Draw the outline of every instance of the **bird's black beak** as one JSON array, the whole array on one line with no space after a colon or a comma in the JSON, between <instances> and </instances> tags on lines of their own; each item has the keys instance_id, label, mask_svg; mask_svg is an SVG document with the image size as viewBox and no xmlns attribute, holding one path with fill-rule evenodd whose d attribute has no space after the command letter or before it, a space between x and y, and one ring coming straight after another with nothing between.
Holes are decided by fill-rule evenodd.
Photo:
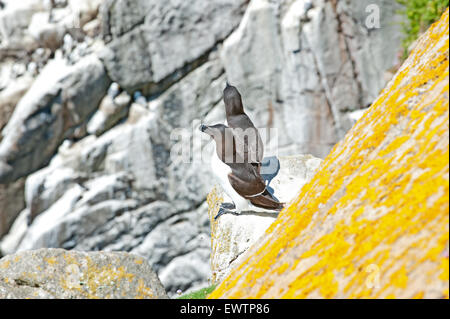
<instances>
[{"instance_id":1,"label":"bird's black beak","mask_svg":"<svg viewBox=\"0 0 450 319\"><path fill-rule=\"evenodd\" d=\"M207 126L203 124L201 124L199 128L200 131L203 132L207 129Z\"/></svg>"}]
</instances>

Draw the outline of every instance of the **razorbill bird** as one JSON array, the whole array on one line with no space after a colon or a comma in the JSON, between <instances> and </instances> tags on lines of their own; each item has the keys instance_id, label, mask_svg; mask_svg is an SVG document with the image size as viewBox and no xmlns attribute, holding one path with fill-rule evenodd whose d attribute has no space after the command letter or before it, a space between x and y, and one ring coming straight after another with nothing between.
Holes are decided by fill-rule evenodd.
<instances>
[{"instance_id":1,"label":"razorbill bird","mask_svg":"<svg viewBox=\"0 0 450 319\"><path fill-rule=\"evenodd\" d=\"M211 161L211 168L221 186L234 203L235 211L228 210L222 206L215 219L224 213L240 213L243 211L280 211L285 205L279 202L266 188L266 185L257 168L251 163L245 162L240 159L240 154L236 152L236 142L233 130L222 124L210 125L212 126L201 125L200 130L213 138L215 147Z\"/></svg>"},{"instance_id":2,"label":"razorbill bird","mask_svg":"<svg viewBox=\"0 0 450 319\"><path fill-rule=\"evenodd\" d=\"M234 134L236 143L236 149L240 156L244 161L256 166L259 172L263 158L264 148L261 136L251 120L245 112L244 109L241 96L236 87L230 85L226 81L226 86L223 92L223 98L225 106L227 125L231 128L241 130L234 130Z\"/></svg>"}]
</instances>

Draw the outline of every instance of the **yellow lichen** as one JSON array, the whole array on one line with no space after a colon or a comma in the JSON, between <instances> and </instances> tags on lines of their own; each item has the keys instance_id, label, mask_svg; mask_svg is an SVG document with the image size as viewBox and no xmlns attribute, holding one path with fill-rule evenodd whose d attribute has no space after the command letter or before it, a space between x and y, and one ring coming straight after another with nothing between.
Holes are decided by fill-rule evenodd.
<instances>
[{"instance_id":1,"label":"yellow lichen","mask_svg":"<svg viewBox=\"0 0 450 319\"><path fill-rule=\"evenodd\" d=\"M57 262L56 258L54 257L50 257L48 258L43 259L47 262L47 263L51 265L55 265Z\"/></svg>"},{"instance_id":2,"label":"yellow lichen","mask_svg":"<svg viewBox=\"0 0 450 319\"><path fill-rule=\"evenodd\" d=\"M107 298L108 297L103 295L103 291L109 291L119 287L126 281L130 284L136 284L136 293L134 297L139 299L146 298L155 298L152 288L145 286L145 281L141 278L136 278L136 275L128 272L124 266L119 266L119 267L109 264L102 266L97 265L90 257L86 257L85 261L82 262L68 252L64 256L67 265L77 265L77 267L83 268L78 279L82 285L77 283L76 284L69 282L74 279L69 276L62 277L62 287L67 290L75 289L89 299ZM141 258L135 258L134 262L140 265L145 261Z\"/></svg>"},{"instance_id":3,"label":"yellow lichen","mask_svg":"<svg viewBox=\"0 0 450 319\"><path fill-rule=\"evenodd\" d=\"M134 262L139 265L141 265L143 263L143 259L139 258L140 259L135 259Z\"/></svg>"},{"instance_id":4,"label":"yellow lichen","mask_svg":"<svg viewBox=\"0 0 450 319\"><path fill-rule=\"evenodd\" d=\"M11 262L8 260L3 261L0 265L0 268L5 269L9 268Z\"/></svg>"},{"instance_id":5,"label":"yellow lichen","mask_svg":"<svg viewBox=\"0 0 450 319\"><path fill-rule=\"evenodd\" d=\"M209 297L246 298L304 298L308 297L391 298L411 298L441 291L441 296L448 297L448 257L441 257L448 245L449 221L449 124L448 75L449 49L448 32L449 14L447 9L440 21L432 26L419 41L416 48L391 82L360 120L334 148L322 164L314 178L303 187L297 199L280 213L279 217L265 232L271 234L252 247L249 255ZM288 283L287 287L279 288L277 282Z\"/></svg>"}]
</instances>

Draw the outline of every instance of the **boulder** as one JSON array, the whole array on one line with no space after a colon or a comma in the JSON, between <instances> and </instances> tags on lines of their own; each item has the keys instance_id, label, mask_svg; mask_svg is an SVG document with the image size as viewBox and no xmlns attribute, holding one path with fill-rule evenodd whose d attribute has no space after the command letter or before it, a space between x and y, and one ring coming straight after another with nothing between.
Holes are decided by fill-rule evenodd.
<instances>
[{"instance_id":1,"label":"boulder","mask_svg":"<svg viewBox=\"0 0 450 319\"><path fill-rule=\"evenodd\" d=\"M24 192L25 184L25 178L21 178L16 181L10 183L4 184L0 184L0 237L8 233L11 226L16 218L19 214L25 207L25 196Z\"/></svg>"},{"instance_id":2,"label":"boulder","mask_svg":"<svg viewBox=\"0 0 450 319\"><path fill-rule=\"evenodd\" d=\"M209 207L208 211L211 227L211 266L212 276L211 281L215 284L220 283L232 270L235 266L239 264L245 251L250 247L257 242L271 224L277 219L278 212L244 212L238 215L228 214L221 215L217 220L214 220L222 203L230 203L232 202L219 186L216 186L209 194L207 199ZM294 199L303 186L312 178L323 160L309 155L295 155L297 156L279 157L280 169L269 185L274 191L274 195L282 202L288 203Z\"/></svg>"},{"instance_id":3,"label":"boulder","mask_svg":"<svg viewBox=\"0 0 450 319\"><path fill-rule=\"evenodd\" d=\"M69 251L61 249L41 249L32 251L28 251L6 256L0 260L0 298L5 299L54 299L166 299L167 295L159 279L146 260L138 256L123 252L85 252Z\"/></svg>"},{"instance_id":4,"label":"boulder","mask_svg":"<svg viewBox=\"0 0 450 319\"><path fill-rule=\"evenodd\" d=\"M449 286L449 103L448 95L449 75L449 12L447 8L440 21L434 24L420 39L416 47L378 98L325 159L315 175L264 234L241 258L240 263L208 298L448 298Z\"/></svg>"},{"instance_id":5,"label":"boulder","mask_svg":"<svg viewBox=\"0 0 450 319\"><path fill-rule=\"evenodd\" d=\"M31 173L47 164L56 151L63 139L74 137L77 128L82 125L91 114L95 111L106 92L110 82L101 63L96 57L91 55L72 66L67 66L63 60L54 60L48 64L18 104L10 120L1 133L3 137L0 144L0 183L10 182Z\"/></svg>"}]
</instances>

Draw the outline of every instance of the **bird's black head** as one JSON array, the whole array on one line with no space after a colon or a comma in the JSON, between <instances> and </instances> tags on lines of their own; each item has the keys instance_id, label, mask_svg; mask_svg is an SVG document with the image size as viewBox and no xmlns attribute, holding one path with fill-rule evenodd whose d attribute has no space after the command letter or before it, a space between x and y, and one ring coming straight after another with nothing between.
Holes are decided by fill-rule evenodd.
<instances>
[{"instance_id":1,"label":"bird's black head","mask_svg":"<svg viewBox=\"0 0 450 319\"><path fill-rule=\"evenodd\" d=\"M200 131L205 133L214 138L216 136L218 137L223 135L225 131L228 127L223 124L219 124L211 125L210 126L202 124L199 128Z\"/></svg>"},{"instance_id":2,"label":"bird's black head","mask_svg":"<svg viewBox=\"0 0 450 319\"><path fill-rule=\"evenodd\" d=\"M223 97L225 105L226 111L227 116L234 115L243 114L244 112L241 95L240 94L236 87L233 86L226 82L226 86L223 92Z\"/></svg>"},{"instance_id":3,"label":"bird's black head","mask_svg":"<svg viewBox=\"0 0 450 319\"><path fill-rule=\"evenodd\" d=\"M216 145L216 151L219 158L226 163L231 163L234 161L235 151L235 142L233 133L232 129L228 127L223 124L217 124L209 126L203 124L198 128L202 131L212 137Z\"/></svg>"}]
</instances>

